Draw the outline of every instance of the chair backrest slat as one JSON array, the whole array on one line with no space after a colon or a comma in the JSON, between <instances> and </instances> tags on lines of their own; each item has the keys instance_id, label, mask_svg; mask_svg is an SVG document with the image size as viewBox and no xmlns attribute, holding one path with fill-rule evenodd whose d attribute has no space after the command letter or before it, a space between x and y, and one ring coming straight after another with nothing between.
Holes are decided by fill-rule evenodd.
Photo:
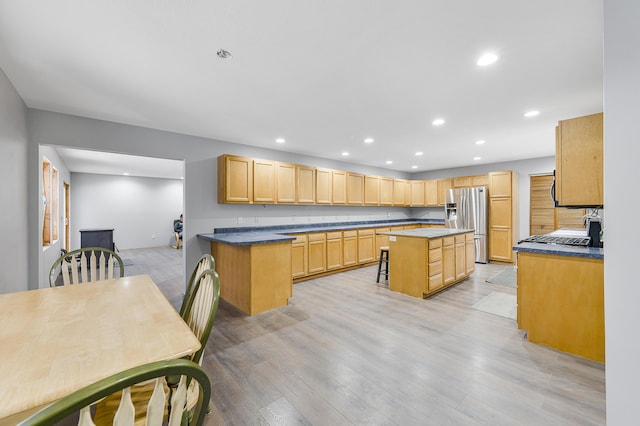
<instances>
[{"instance_id":1,"label":"chair backrest slat","mask_svg":"<svg viewBox=\"0 0 640 426\"><path fill-rule=\"evenodd\" d=\"M191 356L191 360L197 363L201 363L202 358L213 324L218 307L220 296L220 283L218 275L214 270L209 269L203 272L195 282L191 293L189 299L186 304L183 318L192 331L200 341L202 347Z\"/></svg>"},{"instance_id":2,"label":"chair backrest slat","mask_svg":"<svg viewBox=\"0 0 640 426\"><path fill-rule=\"evenodd\" d=\"M117 410L113 420L113 425L118 426L133 425L135 421L135 407L131 399L131 391L130 387L125 387L122 391L120 402Z\"/></svg>"},{"instance_id":3,"label":"chair backrest slat","mask_svg":"<svg viewBox=\"0 0 640 426\"><path fill-rule=\"evenodd\" d=\"M50 270L49 279L50 286L55 287L60 267L62 270L62 278L64 285L67 285L92 282L124 276L124 266L122 260L117 253L111 250L99 247L89 247L79 249L69 252L65 252L55 261Z\"/></svg>"}]
</instances>

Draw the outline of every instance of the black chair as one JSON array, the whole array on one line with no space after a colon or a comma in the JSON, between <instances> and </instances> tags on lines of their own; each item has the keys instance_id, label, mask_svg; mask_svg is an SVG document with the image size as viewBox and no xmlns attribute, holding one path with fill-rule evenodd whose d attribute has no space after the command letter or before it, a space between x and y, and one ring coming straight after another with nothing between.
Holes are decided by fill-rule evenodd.
<instances>
[{"instance_id":1,"label":"black chair","mask_svg":"<svg viewBox=\"0 0 640 426\"><path fill-rule=\"evenodd\" d=\"M379 283L381 275L384 275L385 281L388 280L389 274L389 246L381 246L380 249L379 262L378 267L377 278L376 282ZM384 262L384 273L382 270L382 266Z\"/></svg>"}]
</instances>

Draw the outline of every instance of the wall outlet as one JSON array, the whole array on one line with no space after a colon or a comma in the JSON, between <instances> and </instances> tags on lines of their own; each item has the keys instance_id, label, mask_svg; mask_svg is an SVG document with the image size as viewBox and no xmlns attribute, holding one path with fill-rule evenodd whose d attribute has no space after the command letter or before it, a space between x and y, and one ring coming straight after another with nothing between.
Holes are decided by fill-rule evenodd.
<instances>
[{"instance_id":1,"label":"wall outlet","mask_svg":"<svg viewBox=\"0 0 640 426\"><path fill-rule=\"evenodd\" d=\"M243 217L237 217L237 222L238 224L242 224L243 222Z\"/></svg>"},{"instance_id":2,"label":"wall outlet","mask_svg":"<svg viewBox=\"0 0 640 426\"><path fill-rule=\"evenodd\" d=\"M389 212L387 212L387 217L390 217L391 215L391 213Z\"/></svg>"}]
</instances>

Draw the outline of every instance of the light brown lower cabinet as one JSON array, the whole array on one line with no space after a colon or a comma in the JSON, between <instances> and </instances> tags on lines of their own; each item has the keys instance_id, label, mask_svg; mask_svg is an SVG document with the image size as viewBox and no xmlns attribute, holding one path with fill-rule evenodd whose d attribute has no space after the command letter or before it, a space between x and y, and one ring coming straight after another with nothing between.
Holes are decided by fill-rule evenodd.
<instances>
[{"instance_id":1,"label":"light brown lower cabinet","mask_svg":"<svg viewBox=\"0 0 640 426\"><path fill-rule=\"evenodd\" d=\"M466 274L469 275L475 271L475 247L474 234L466 234L466 243L465 241L466 247L465 260L466 266Z\"/></svg>"},{"instance_id":2,"label":"light brown lower cabinet","mask_svg":"<svg viewBox=\"0 0 640 426\"><path fill-rule=\"evenodd\" d=\"M356 265L358 261L358 253L357 230L350 230L348 231L343 231L343 266L347 267Z\"/></svg>"},{"instance_id":3,"label":"light brown lower cabinet","mask_svg":"<svg viewBox=\"0 0 640 426\"><path fill-rule=\"evenodd\" d=\"M447 237L443 239L443 284L446 285L452 284L456 279L455 254L454 237Z\"/></svg>"},{"instance_id":4,"label":"light brown lower cabinet","mask_svg":"<svg viewBox=\"0 0 640 426\"><path fill-rule=\"evenodd\" d=\"M326 237L325 233L315 233L307 235L308 239L308 273L311 274L320 273L326 271Z\"/></svg>"},{"instance_id":5,"label":"light brown lower cabinet","mask_svg":"<svg viewBox=\"0 0 640 426\"><path fill-rule=\"evenodd\" d=\"M374 254L375 236L375 231L372 229L363 229L358 231L358 263L361 264L372 262L376 259Z\"/></svg>"},{"instance_id":6,"label":"light brown lower cabinet","mask_svg":"<svg viewBox=\"0 0 640 426\"><path fill-rule=\"evenodd\" d=\"M465 235L455 235L455 280L459 280L463 278L467 273L466 254L466 240Z\"/></svg>"},{"instance_id":7,"label":"light brown lower cabinet","mask_svg":"<svg viewBox=\"0 0 640 426\"><path fill-rule=\"evenodd\" d=\"M292 278L299 278L307 275L308 267L307 235L296 235L296 240L292 242L291 252L292 262Z\"/></svg>"},{"instance_id":8,"label":"light brown lower cabinet","mask_svg":"<svg viewBox=\"0 0 640 426\"><path fill-rule=\"evenodd\" d=\"M333 270L342 268L343 264L342 260L343 252L343 239L341 230L336 232L327 232L326 235L327 261L327 270Z\"/></svg>"}]
</instances>

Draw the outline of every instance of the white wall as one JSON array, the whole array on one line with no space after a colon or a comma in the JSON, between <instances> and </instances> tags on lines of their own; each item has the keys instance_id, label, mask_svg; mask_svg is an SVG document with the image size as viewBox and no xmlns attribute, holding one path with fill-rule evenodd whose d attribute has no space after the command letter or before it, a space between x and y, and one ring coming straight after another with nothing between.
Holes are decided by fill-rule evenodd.
<instances>
[{"instance_id":1,"label":"white wall","mask_svg":"<svg viewBox=\"0 0 640 426\"><path fill-rule=\"evenodd\" d=\"M71 248L75 249L80 247L80 229L113 228L116 247L121 250L126 249L163 246L175 243L173 228L173 220L178 219L183 210L183 180L77 173L71 173L71 196L73 201L71 205Z\"/></svg>"},{"instance_id":2,"label":"white wall","mask_svg":"<svg viewBox=\"0 0 640 426\"><path fill-rule=\"evenodd\" d=\"M431 179L484 174L493 171L497 171L510 170L514 171L518 182L516 198L517 198L516 204L518 209L518 222L517 226L514 230L515 234L514 239L519 240L529 235L530 175L534 174L549 173L555 169L555 156L524 160L487 164L469 167L447 169L414 174L413 179ZM412 210L412 217L444 218L444 214L443 209L428 209Z\"/></svg>"},{"instance_id":3,"label":"white wall","mask_svg":"<svg viewBox=\"0 0 640 426\"><path fill-rule=\"evenodd\" d=\"M640 200L635 185L640 179L640 125L638 104L640 93L640 2L633 0L606 0L604 4L604 113L605 204L607 208L607 222L605 240L605 297L607 425L637 425L638 385L640 381L640 344L638 329L640 322L640 286L638 282L638 243L640 239L640 229L634 215L640 208Z\"/></svg>"},{"instance_id":4,"label":"white wall","mask_svg":"<svg viewBox=\"0 0 640 426\"><path fill-rule=\"evenodd\" d=\"M28 147L26 117L27 113L25 105L13 86L0 68L0 222L0 293L4 293L27 290L29 269L28 264L27 238L28 234L27 205L28 188L27 183L27 155Z\"/></svg>"}]
</instances>

